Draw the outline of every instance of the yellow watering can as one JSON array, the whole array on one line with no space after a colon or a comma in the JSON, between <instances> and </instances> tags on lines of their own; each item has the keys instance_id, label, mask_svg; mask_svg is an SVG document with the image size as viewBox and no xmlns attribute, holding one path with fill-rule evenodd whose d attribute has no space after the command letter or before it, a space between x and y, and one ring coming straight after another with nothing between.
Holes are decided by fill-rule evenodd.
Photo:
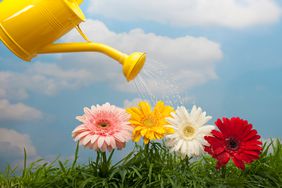
<instances>
[{"instance_id":1,"label":"yellow watering can","mask_svg":"<svg viewBox=\"0 0 282 188\"><path fill-rule=\"evenodd\" d=\"M84 0L4 0L0 2L0 40L16 55L20 58L28 62L38 54L70 52L76 52L97 51L105 54L116 60L123 65L123 72L127 80L129 81L135 78L142 68L146 59L145 53L135 52L129 56L123 53L103 44L90 42L78 26L81 22L85 21L85 17L79 6L79 4ZM51 44L55 41L71 30L75 27L87 42L56 44Z\"/></svg>"}]
</instances>

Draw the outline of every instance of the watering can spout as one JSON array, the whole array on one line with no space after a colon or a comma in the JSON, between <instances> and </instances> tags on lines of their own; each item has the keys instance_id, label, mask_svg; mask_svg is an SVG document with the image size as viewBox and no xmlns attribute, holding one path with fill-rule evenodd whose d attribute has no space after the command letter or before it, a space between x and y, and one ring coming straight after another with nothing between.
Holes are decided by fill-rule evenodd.
<instances>
[{"instance_id":1,"label":"watering can spout","mask_svg":"<svg viewBox=\"0 0 282 188\"><path fill-rule=\"evenodd\" d=\"M145 63L146 57L145 53L137 52L130 55L127 55L113 48L103 44L90 42L80 29L79 24L85 20L85 16L79 6L84 0L27 0L23 1L13 0L2 0L0 3L0 40L16 55L23 60L28 61L40 54L51 53L76 52L80 52L93 51L103 53L114 59L123 65L123 73L127 80L130 81L134 79L140 71ZM85 43L76 43L52 44L73 28L77 28L79 32L87 42Z\"/></svg>"},{"instance_id":2,"label":"watering can spout","mask_svg":"<svg viewBox=\"0 0 282 188\"><path fill-rule=\"evenodd\" d=\"M38 54L59 53L81 52L99 52L104 54L119 62L123 67L123 73L127 80L128 81L130 81L134 79L142 69L146 59L146 54L141 52L135 52L130 55L127 55L111 47L104 44L98 43L89 42L85 43L81 42L79 43L73 43L55 44L51 44L39 50Z\"/></svg>"}]
</instances>

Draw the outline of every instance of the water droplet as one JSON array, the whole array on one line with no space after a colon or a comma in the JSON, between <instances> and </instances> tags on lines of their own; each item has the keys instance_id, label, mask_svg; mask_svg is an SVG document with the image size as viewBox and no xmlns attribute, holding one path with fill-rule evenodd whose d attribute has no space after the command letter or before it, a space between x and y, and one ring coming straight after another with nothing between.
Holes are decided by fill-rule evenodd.
<instances>
[{"instance_id":1,"label":"water droplet","mask_svg":"<svg viewBox=\"0 0 282 188\"><path fill-rule=\"evenodd\" d=\"M147 100L153 104L157 102L157 100L162 100L166 103L175 107L179 105L184 105L186 96L183 94L179 88L182 86L177 85L177 81L174 76L175 73L171 72L170 71L165 64L154 60L149 59L145 65L142 71L134 81L135 90L138 92L139 97L144 100Z\"/></svg>"}]
</instances>

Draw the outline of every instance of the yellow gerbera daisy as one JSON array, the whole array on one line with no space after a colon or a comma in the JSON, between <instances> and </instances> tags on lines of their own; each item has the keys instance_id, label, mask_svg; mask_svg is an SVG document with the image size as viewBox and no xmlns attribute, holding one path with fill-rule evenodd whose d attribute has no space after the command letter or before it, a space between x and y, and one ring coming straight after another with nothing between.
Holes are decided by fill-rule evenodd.
<instances>
[{"instance_id":1,"label":"yellow gerbera daisy","mask_svg":"<svg viewBox=\"0 0 282 188\"><path fill-rule=\"evenodd\" d=\"M134 128L133 133L133 140L134 142L138 142L140 140L141 136L144 138L144 144L148 144L150 140L161 139L165 136L165 135L174 133L174 130L172 128L165 126L168 124L166 120L167 117L170 117L170 113L174 111L172 107L170 106L165 106L164 102L159 100L152 111L151 108L148 102L142 101L137 105L139 106L135 107L127 108L127 112L132 115L131 116L130 122Z\"/></svg>"}]
</instances>

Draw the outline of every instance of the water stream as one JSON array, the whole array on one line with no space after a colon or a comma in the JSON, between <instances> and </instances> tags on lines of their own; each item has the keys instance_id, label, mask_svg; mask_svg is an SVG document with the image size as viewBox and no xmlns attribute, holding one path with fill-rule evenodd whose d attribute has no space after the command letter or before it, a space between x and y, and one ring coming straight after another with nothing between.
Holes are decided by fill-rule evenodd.
<instances>
[{"instance_id":1,"label":"water stream","mask_svg":"<svg viewBox=\"0 0 282 188\"><path fill-rule=\"evenodd\" d=\"M149 101L153 105L159 100L165 101L165 104L175 107L184 105L188 102L184 100L187 99L186 93L180 89L181 83L175 79L175 73L170 71L168 67L165 64L152 59L148 59L143 69L139 74L135 80L133 80L133 84L135 89L138 93L140 99Z\"/></svg>"}]
</instances>

